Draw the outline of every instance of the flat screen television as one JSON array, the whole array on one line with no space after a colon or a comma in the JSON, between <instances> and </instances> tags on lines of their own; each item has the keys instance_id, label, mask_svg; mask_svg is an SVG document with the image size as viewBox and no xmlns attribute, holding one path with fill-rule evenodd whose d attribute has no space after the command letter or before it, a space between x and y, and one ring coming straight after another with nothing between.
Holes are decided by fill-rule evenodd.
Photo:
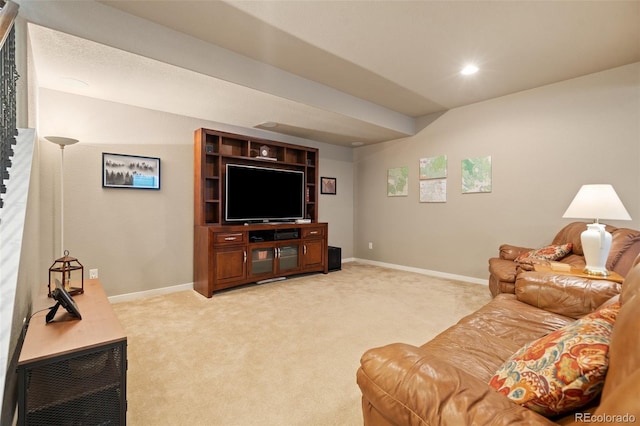
<instances>
[{"instance_id":1,"label":"flat screen television","mask_svg":"<svg viewBox=\"0 0 640 426\"><path fill-rule=\"evenodd\" d=\"M226 164L225 191L225 221L230 222L267 222L290 221L304 218L304 201L305 185L304 172L300 171L231 164Z\"/></svg>"}]
</instances>

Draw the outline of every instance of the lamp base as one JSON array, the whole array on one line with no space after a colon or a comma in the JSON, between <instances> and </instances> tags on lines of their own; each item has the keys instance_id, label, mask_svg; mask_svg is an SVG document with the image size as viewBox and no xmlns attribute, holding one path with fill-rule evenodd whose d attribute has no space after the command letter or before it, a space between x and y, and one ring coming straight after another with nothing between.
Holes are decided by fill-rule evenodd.
<instances>
[{"instance_id":1,"label":"lamp base","mask_svg":"<svg viewBox=\"0 0 640 426\"><path fill-rule=\"evenodd\" d=\"M612 240L611 234L605 230L605 225L597 223L587 224L587 229L581 235L581 241L586 264L584 273L596 276L608 276L609 272L606 268L606 262L608 258Z\"/></svg>"},{"instance_id":2,"label":"lamp base","mask_svg":"<svg viewBox=\"0 0 640 426\"><path fill-rule=\"evenodd\" d=\"M583 273L594 276L602 277L606 277L610 275L610 272L607 270L601 270L585 267L583 271Z\"/></svg>"}]
</instances>

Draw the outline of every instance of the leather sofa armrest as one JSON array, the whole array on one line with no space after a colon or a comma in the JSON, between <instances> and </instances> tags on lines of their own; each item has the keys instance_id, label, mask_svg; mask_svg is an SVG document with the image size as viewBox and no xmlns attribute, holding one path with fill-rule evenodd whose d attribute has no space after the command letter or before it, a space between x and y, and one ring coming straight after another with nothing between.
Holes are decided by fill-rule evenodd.
<instances>
[{"instance_id":1,"label":"leather sofa armrest","mask_svg":"<svg viewBox=\"0 0 640 426\"><path fill-rule=\"evenodd\" d=\"M621 292L621 284L603 279L591 279L552 272L532 271L518 273L515 284L515 293L518 300L536 307L565 316L577 319L592 312L604 303Z\"/></svg>"},{"instance_id":2,"label":"leather sofa armrest","mask_svg":"<svg viewBox=\"0 0 640 426\"><path fill-rule=\"evenodd\" d=\"M503 395L490 388L488 384L445 361L433 356L423 349L400 343L369 350L363 355L357 375L357 382L362 391L364 399L369 401L374 408L392 424L399 425L471 424L476 425L511 425L515 424L538 425L549 425L554 423L532 411L517 405Z\"/></svg>"},{"instance_id":3,"label":"leather sofa armrest","mask_svg":"<svg viewBox=\"0 0 640 426\"><path fill-rule=\"evenodd\" d=\"M502 244L499 248L499 258L506 260L515 260L519 256L534 249L529 248L521 247L508 244Z\"/></svg>"}]
</instances>

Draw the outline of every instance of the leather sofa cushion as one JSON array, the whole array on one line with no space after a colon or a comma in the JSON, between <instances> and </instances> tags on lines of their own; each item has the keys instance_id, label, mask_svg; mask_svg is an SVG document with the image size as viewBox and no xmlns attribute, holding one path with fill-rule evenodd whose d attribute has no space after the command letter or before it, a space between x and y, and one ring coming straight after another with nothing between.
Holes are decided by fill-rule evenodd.
<instances>
[{"instance_id":1,"label":"leather sofa cushion","mask_svg":"<svg viewBox=\"0 0 640 426\"><path fill-rule=\"evenodd\" d=\"M518 275L515 285L515 293L518 300L535 307L573 318L579 318L592 312L608 300L619 294L622 286L618 283L612 281L586 278L557 274L550 272L523 272Z\"/></svg>"},{"instance_id":2,"label":"leather sofa cushion","mask_svg":"<svg viewBox=\"0 0 640 426\"><path fill-rule=\"evenodd\" d=\"M571 242L573 246L573 253L583 256L583 253L581 241L581 233L587 229L586 223L580 222L575 222L566 226L559 231L553 239L552 244L557 245L566 243Z\"/></svg>"},{"instance_id":3,"label":"leather sofa cushion","mask_svg":"<svg viewBox=\"0 0 640 426\"><path fill-rule=\"evenodd\" d=\"M462 319L455 325L422 346L421 350L452 364L487 383L498 367L508 358L525 344L574 321L574 319L544 310L519 302L513 294L500 294L476 312Z\"/></svg>"},{"instance_id":4,"label":"leather sofa cushion","mask_svg":"<svg viewBox=\"0 0 640 426\"><path fill-rule=\"evenodd\" d=\"M492 275L496 276L500 281L515 282L516 276L517 264L512 260L507 260L500 258L489 258L489 269Z\"/></svg>"},{"instance_id":5,"label":"leather sofa cushion","mask_svg":"<svg viewBox=\"0 0 640 426\"><path fill-rule=\"evenodd\" d=\"M520 247L508 244L502 244L499 248L499 255L500 259L509 260L515 260L519 256L534 249L528 248Z\"/></svg>"},{"instance_id":6,"label":"leather sofa cushion","mask_svg":"<svg viewBox=\"0 0 640 426\"><path fill-rule=\"evenodd\" d=\"M607 269L614 270L618 262L625 252L634 244L640 240L640 232L630 229L624 228L626 229L619 229L614 233L612 235L612 242L609 257L606 264Z\"/></svg>"}]
</instances>

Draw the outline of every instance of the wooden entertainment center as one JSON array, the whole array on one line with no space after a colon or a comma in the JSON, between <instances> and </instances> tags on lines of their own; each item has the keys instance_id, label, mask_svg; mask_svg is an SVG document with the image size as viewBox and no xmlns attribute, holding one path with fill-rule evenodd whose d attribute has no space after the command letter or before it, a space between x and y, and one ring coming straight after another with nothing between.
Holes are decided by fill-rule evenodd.
<instances>
[{"instance_id":1,"label":"wooden entertainment center","mask_svg":"<svg viewBox=\"0 0 640 426\"><path fill-rule=\"evenodd\" d=\"M318 177L318 149L289 144L202 128L195 131L194 144L194 289L206 297L211 297L215 291L253 282L282 278L289 275L311 272L328 272L328 225L317 221ZM292 222L280 223L249 223L225 222L225 206L226 168L228 164L295 171L304 173L304 215L307 223Z\"/></svg>"}]
</instances>

